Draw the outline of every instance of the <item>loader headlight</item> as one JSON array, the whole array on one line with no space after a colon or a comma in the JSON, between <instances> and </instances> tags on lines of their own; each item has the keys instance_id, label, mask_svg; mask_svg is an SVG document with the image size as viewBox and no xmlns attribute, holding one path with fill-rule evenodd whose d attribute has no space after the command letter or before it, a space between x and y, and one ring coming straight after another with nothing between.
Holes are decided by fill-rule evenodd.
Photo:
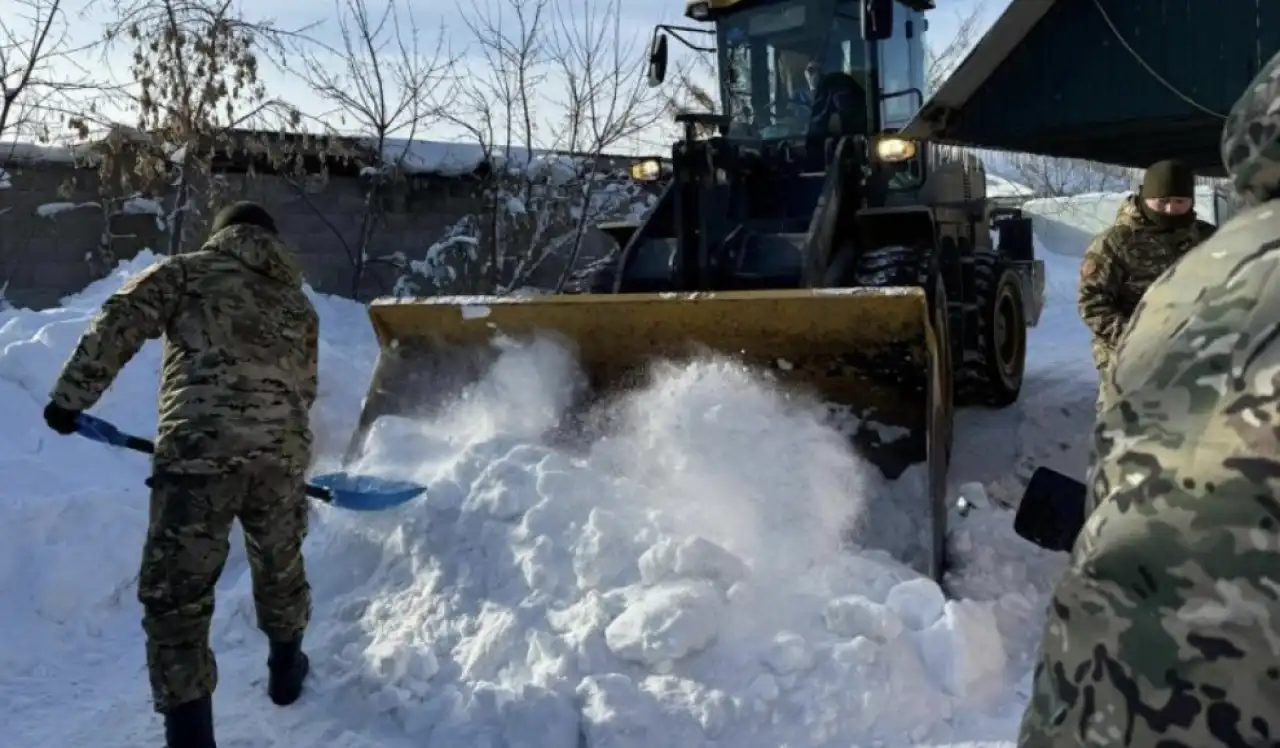
<instances>
[{"instance_id":1,"label":"loader headlight","mask_svg":"<svg viewBox=\"0 0 1280 748\"><path fill-rule=\"evenodd\" d=\"M709 2L706 0L690 0L686 6L686 15L691 18L697 20L706 20L709 15Z\"/></svg>"},{"instance_id":2,"label":"loader headlight","mask_svg":"<svg viewBox=\"0 0 1280 748\"><path fill-rule=\"evenodd\" d=\"M915 157L917 150L916 141L893 137L879 139L876 143L875 149L878 160L890 163L897 163L910 160Z\"/></svg>"},{"instance_id":3,"label":"loader headlight","mask_svg":"<svg viewBox=\"0 0 1280 748\"><path fill-rule=\"evenodd\" d=\"M662 176L662 165L656 160L649 159L631 165L630 170L631 178L636 181L656 181Z\"/></svg>"}]
</instances>

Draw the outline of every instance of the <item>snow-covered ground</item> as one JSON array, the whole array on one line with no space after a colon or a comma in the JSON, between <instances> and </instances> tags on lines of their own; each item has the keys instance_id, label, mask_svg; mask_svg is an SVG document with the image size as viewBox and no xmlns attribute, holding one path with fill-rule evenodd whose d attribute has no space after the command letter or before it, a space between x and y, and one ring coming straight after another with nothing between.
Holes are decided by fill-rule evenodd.
<instances>
[{"instance_id":1,"label":"snow-covered ground","mask_svg":"<svg viewBox=\"0 0 1280 748\"><path fill-rule=\"evenodd\" d=\"M841 553L829 527L885 487L814 414L788 404L747 373L714 361L679 367L617 405L617 432L583 452L561 452L538 439L562 408L575 363L556 347L540 344L508 351L467 400L432 424L383 422L376 461L412 472L430 484L429 497L383 515L349 515L317 506L307 552L316 616L306 643L315 669L300 703L280 710L265 699L265 643L254 627L249 575L238 538L222 579L212 635L221 681L215 700L220 746L621 748L1007 745L1016 734L1047 591L1063 558L1037 550L1014 536L1008 510L978 510L956 521L952 541L959 561L950 585L962 598L946 602L937 586L878 553ZM145 458L47 431L39 414L56 371L102 299L151 258L144 255L51 311L0 310L0 685L0 746L160 745L159 720L150 710L133 582L146 519ZM1061 237L1039 248L1048 265L1048 307L1030 338L1031 355L1022 402L1008 410L960 412L952 483L981 482L996 501L1015 502L1023 479L1036 463L1081 472L1095 383L1073 295L1082 243ZM361 306L338 298L313 296L322 319L321 390L313 421L326 455L341 450L353 426L377 350ZM136 433L152 433L159 349L152 343L130 364L95 412ZM1036 215L1066 215L1041 200Z\"/></svg>"}]
</instances>

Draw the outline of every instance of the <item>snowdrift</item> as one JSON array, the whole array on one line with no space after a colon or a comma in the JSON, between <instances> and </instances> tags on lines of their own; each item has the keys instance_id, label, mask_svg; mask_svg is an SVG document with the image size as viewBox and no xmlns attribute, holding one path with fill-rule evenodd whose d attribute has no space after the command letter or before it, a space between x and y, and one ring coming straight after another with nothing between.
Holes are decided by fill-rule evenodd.
<instances>
[{"instance_id":1,"label":"snowdrift","mask_svg":"<svg viewBox=\"0 0 1280 748\"><path fill-rule=\"evenodd\" d=\"M306 646L315 664L307 693L291 710L277 710L264 699L265 643L254 626L250 581L238 537L222 580L212 635L222 678L215 700L221 742L237 746L743 746L949 745L961 741L1012 741L1021 711L1045 591L1058 563L1013 537L1007 513L984 511L956 523L956 589L972 599L946 600L940 588L878 551L841 552L833 529L895 490L852 455L812 409L791 401L731 362L706 361L673 368L616 404L608 437L570 452L541 438L562 413L576 369L569 353L541 341L507 348L490 375L433 423L385 419L376 427L370 468L417 477L431 487L426 498L382 515L353 515L317 505L306 551L316 607ZM150 713L133 581L146 517L145 460L46 430L39 414L55 374L102 299L155 258L145 253L51 311L0 310L0 400L9 415L0 428L0 680L0 710L14 745L139 745L158 740L158 720ZM1090 403L1087 347L1072 305L1052 283L1049 310L1032 339L1033 356L1054 358L1029 366L1028 409L960 416L977 438L958 446L956 481L982 460L983 482L1012 472L1010 461L1058 440L1070 402ZM352 302L313 294L322 321L321 388L313 419L324 461L339 453L351 433L377 352L363 309ZM153 342L129 365L95 412L138 434L152 433L159 347ZM1065 289L1079 262L1059 254L1048 271Z\"/></svg>"},{"instance_id":2,"label":"snowdrift","mask_svg":"<svg viewBox=\"0 0 1280 748\"><path fill-rule=\"evenodd\" d=\"M1042 198L1026 201L1021 209L1033 219L1034 233L1042 248L1054 254L1082 257L1091 238L1112 224L1123 202L1131 192L1093 192L1058 198ZM1211 187L1196 187L1196 207L1197 217L1210 223L1217 223L1215 208L1218 199Z\"/></svg>"}]
</instances>

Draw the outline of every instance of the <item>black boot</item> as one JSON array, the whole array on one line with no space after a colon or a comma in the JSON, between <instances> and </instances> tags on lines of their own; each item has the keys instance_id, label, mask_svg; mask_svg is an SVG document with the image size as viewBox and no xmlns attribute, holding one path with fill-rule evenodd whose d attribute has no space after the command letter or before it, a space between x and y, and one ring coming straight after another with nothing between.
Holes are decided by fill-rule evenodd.
<instances>
[{"instance_id":1,"label":"black boot","mask_svg":"<svg viewBox=\"0 0 1280 748\"><path fill-rule=\"evenodd\" d=\"M211 695L180 704L164 714L166 744L167 748L216 748L214 733Z\"/></svg>"},{"instance_id":2,"label":"black boot","mask_svg":"<svg viewBox=\"0 0 1280 748\"><path fill-rule=\"evenodd\" d=\"M268 693L273 703L279 706L286 706L292 704L300 697L303 683L309 672L309 659L301 648L301 636L290 642L271 642L268 663L269 676Z\"/></svg>"}]
</instances>

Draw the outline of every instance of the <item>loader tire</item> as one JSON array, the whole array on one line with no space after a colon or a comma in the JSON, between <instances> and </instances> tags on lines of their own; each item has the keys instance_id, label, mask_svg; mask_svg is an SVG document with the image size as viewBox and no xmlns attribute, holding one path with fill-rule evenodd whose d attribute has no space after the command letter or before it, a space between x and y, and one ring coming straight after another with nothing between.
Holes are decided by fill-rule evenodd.
<instances>
[{"instance_id":1,"label":"loader tire","mask_svg":"<svg viewBox=\"0 0 1280 748\"><path fill-rule=\"evenodd\" d=\"M963 374L963 400L965 404L1002 408L1014 404L1019 398L1025 372L1027 337L1027 328L1022 283L1016 271L1003 262L997 253L983 252L974 257L974 278L975 300L978 311L978 331L975 355L966 358Z\"/></svg>"},{"instance_id":2,"label":"loader tire","mask_svg":"<svg viewBox=\"0 0 1280 748\"><path fill-rule=\"evenodd\" d=\"M918 248L903 246L887 246L863 252L857 259L854 272L854 285L869 287L920 286L925 279L923 273L924 266L922 253Z\"/></svg>"},{"instance_id":3,"label":"loader tire","mask_svg":"<svg viewBox=\"0 0 1280 748\"><path fill-rule=\"evenodd\" d=\"M618 256L614 256L594 269L582 285L582 293L595 294L614 294L617 283L620 264Z\"/></svg>"},{"instance_id":4,"label":"loader tire","mask_svg":"<svg viewBox=\"0 0 1280 748\"><path fill-rule=\"evenodd\" d=\"M923 254L919 249L902 246L889 246L863 252L852 246L847 246L838 251L823 277L823 288L918 286L925 280Z\"/></svg>"}]
</instances>

